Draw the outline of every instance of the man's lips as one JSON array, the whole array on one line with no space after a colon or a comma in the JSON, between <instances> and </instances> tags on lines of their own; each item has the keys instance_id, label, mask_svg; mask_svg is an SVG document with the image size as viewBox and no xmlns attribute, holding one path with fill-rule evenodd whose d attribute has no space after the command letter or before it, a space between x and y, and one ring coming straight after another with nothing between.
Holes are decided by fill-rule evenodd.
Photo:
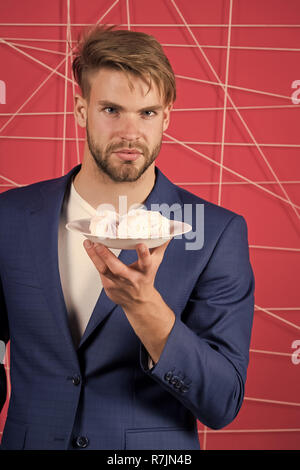
<instances>
[{"instance_id":1,"label":"man's lips","mask_svg":"<svg viewBox=\"0 0 300 470\"><path fill-rule=\"evenodd\" d=\"M121 160L133 161L137 160L142 154L142 152L137 149L120 149L114 152Z\"/></svg>"}]
</instances>

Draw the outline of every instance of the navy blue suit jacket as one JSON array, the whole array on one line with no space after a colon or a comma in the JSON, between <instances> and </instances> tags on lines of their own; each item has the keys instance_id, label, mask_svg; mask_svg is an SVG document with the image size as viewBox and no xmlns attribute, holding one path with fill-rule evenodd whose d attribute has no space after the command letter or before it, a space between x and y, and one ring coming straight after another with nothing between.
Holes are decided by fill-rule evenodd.
<instances>
[{"instance_id":1,"label":"navy blue suit jacket","mask_svg":"<svg viewBox=\"0 0 300 470\"><path fill-rule=\"evenodd\" d=\"M204 204L204 247L197 250L185 250L186 238L174 239L170 242L156 276L155 285L163 298L176 315L176 320L160 358L154 369L148 370L147 352L132 328L120 306L113 303L102 290L78 348L74 347L68 324L68 316L61 286L58 264L58 226L63 199L72 177L80 168L80 164L63 177L10 190L0 195L0 340L11 343L11 396L2 442L2 449L71 449L77 438L77 446L88 449L199 449L197 419L212 429L222 428L234 419L242 405L248 362L254 302L254 280L249 258L246 223L243 217L199 198L173 184L156 167L156 183L145 204L191 205ZM136 260L136 250L123 250L119 258L128 265ZM5 377L1 374L1 401L2 405L6 395Z\"/></svg>"}]
</instances>

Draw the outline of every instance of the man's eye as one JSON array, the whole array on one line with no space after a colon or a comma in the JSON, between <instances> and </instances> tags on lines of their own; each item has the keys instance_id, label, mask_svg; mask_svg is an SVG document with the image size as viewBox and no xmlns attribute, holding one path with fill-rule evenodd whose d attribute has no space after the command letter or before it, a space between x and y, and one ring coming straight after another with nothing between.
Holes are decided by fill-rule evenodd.
<instances>
[{"instance_id":1,"label":"man's eye","mask_svg":"<svg viewBox=\"0 0 300 470\"><path fill-rule=\"evenodd\" d=\"M117 112L116 108L110 107L105 107L104 110L106 113L111 114L115 114Z\"/></svg>"},{"instance_id":2,"label":"man's eye","mask_svg":"<svg viewBox=\"0 0 300 470\"><path fill-rule=\"evenodd\" d=\"M156 112L151 110L147 110L143 112L144 116L147 117L152 117L156 115Z\"/></svg>"}]
</instances>

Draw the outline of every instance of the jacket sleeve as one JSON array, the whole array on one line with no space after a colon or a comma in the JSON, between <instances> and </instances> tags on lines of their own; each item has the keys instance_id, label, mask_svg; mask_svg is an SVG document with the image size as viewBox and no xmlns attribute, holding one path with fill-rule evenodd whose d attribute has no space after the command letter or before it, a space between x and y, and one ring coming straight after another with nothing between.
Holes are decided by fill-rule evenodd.
<instances>
[{"instance_id":1,"label":"jacket sleeve","mask_svg":"<svg viewBox=\"0 0 300 470\"><path fill-rule=\"evenodd\" d=\"M0 277L0 413L6 400L7 394L7 384L5 368L3 362L4 357L5 347L9 339L9 332L7 316L6 308L4 298L2 284Z\"/></svg>"},{"instance_id":2,"label":"jacket sleeve","mask_svg":"<svg viewBox=\"0 0 300 470\"><path fill-rule=\"evenodd\" d=\"M205 268L199 277L182 314L177 316L174 324L159 360L153 368L149 369L146 362L147 352L142 344L140 360L143 370L172 394L204 424L212 429L219 429L227 425L235 418L242 404L249 357L249 350L254 308L254 277L250 262L246 222L242 216L235 215L226 226L215 247Z\"/></svg>"}]
</instances>

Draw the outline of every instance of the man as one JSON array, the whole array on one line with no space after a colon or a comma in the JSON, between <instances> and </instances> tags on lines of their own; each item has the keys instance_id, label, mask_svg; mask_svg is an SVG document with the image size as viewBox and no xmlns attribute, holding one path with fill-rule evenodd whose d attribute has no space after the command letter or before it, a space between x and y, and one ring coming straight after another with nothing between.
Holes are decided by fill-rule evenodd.
<instances>
[{"instance_id":1,"label":"man","mask_svg":"<svg viewBox=\"0 0 300 470\"><path fill-rule=\"evenodd\" d=\"M3 449L199 449L197 419L211 428L222 428L234 419L243 403L253 312L254 279L249 260L246 224L242 216L203 200L171 183L155 165L176 95L174 73L160 46L154 38L142 33L96 27L81 40L73 65L74 75L83 93L75 96L75 114L78 124L87 130L82 163L63 177L8 191L0 196L0 272L1 276L0 303L1 341L11 341L11 397L2 442ZM145 244L138 244L135 250L111 250L100 244L90 244L79 235L65 229L66 222L94 216L99 205L110 204L118 210L121 197L127 197L127 207L140 203L150 210L155 204L179 208L204 206L204 246L200 249L186 249L186 238L174 238L169 242L150 251ZM5 400L5 379L1 379L1 403ZM191 221L194 232L199 229L194 215Z\"/></svg>"}]
</instances>

